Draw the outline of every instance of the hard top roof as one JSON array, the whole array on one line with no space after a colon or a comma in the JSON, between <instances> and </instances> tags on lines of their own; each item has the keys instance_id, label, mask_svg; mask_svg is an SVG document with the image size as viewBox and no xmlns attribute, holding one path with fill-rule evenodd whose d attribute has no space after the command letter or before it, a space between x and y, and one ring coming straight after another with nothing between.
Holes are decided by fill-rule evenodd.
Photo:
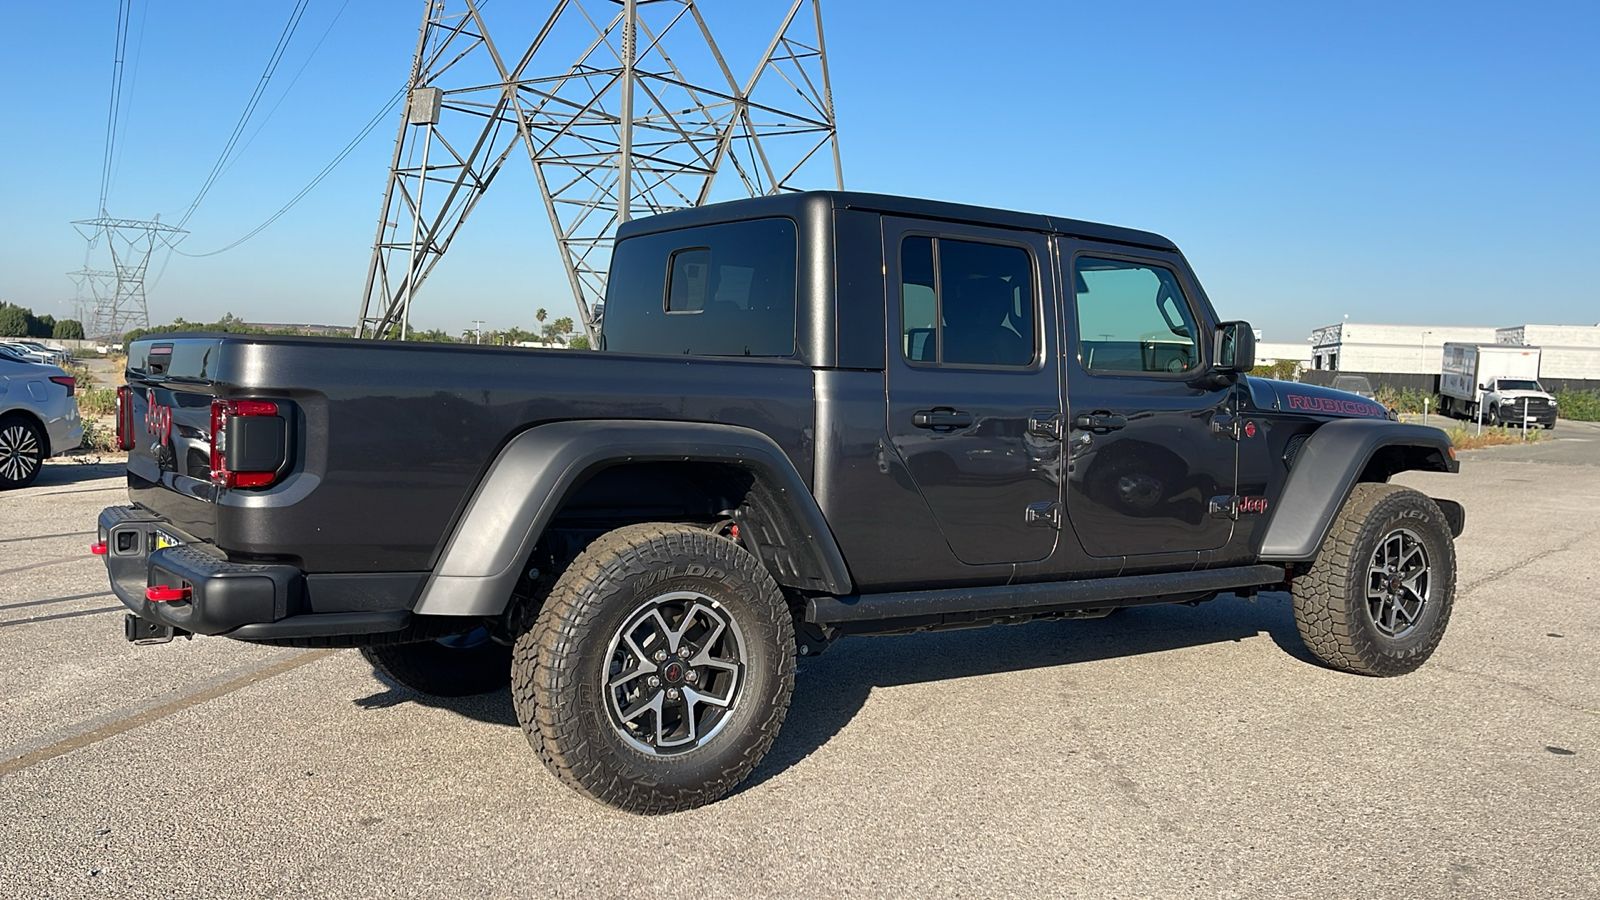
<instances>
[{"instance_id":1,"label":"hard top roof","mask_svg":"<svg viewBox=\"0 0 1600 900\"><path fill-rule=\"evenodd\" d=\"M892 215L1062 234L1171 251L1179 249L1169 239L1151 232L1048 215L1011 211L924 199L844 191L811 191L722 202L633 220L618 227L618 239L680 228L774 216L804 217L807 211L815 213L828 209L853 209Z\"/></svg>"}]
</instances>

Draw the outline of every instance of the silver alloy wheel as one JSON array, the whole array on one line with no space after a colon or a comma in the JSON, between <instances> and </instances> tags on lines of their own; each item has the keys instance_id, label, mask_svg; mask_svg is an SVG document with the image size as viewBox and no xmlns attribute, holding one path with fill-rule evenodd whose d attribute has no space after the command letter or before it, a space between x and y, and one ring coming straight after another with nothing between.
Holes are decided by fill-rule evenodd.
<instances>
[{"instance_id":1,"label":"silver alloy wheel","mask_svg":"<svg viewBox=\"0 0 1600 900\"><path fill-rule=\"evenodd\" d=\"M1367 574L1367 609L1372 622L1380 633L1391 638L1403 638L1415 629L1429 600L1432 585L1431 570L1426 549L1418 535L1408 529L1400 528L1389 533L1381 540L1370 561Z\"/></svg>"},{"instance_id":2,"label":"silver alloy wheel","mask_svg":"<svg viewBox=\"0 0 1600 900\"><path fill-rule=\"evenodd\" d=\"M603 664L606 702L612 726L629 745L646 754L658 756L687 752L710 741L729 720L743 684L747 658L743 634L727 609L711 598L696 591L676 591L657 596L636 608L612 637Z\"/></svg>"},{"instance_id":3,"label":"silver alloy wheel","mask_svg":"<svg viewBox=\"0 0 1600 900\"><path fill-rule=\"evenodd\" d=\"M0 477L19 482L28 479L40 465L41 447L33 430L21 423L14 423L0 430Z\"/></svg>"}]
</instances>

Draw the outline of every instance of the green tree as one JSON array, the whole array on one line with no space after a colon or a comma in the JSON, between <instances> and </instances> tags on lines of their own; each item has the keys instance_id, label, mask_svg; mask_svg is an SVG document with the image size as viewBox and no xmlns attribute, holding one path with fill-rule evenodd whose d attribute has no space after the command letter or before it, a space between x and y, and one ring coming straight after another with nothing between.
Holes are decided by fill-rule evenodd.
<instances>
[{"instance_id":1,"label":"green tree","mask_svg":"<svg viewBox=\"0 0 1600 900\"><path fill-rule=\"evenodd\" d=\"M571 339L568 345L569 349L577 349L586 350L590 349L590 343L587 335L579 335Z\"/></svg>"},{"instance_id":2,"label":"green tree","mask_svg":"<svg viewBox=\"0 0 1600 900\"><path fill-rule=\"evenodd\" d=\"M29 322L29 337L49 338L53 336L54 329L56 322L52 315L47 314L33 319Z\"/></svg>"},{"instance_id":3,"label":"green tree","mask_svg":"<svg viewBox=\"0 0 1600 900\"><path fill-rule=\"evenodd\" d=\"M85 340L85 333L81 322L71 319L64 319L55 323L50 337L60 340Z\"/></svg>"},{"instance_id":4,"label":"green tree","mask_svg":"<svg viewBox=\"0 0 1600 900\"><path fill-rule=\"evenodd\" d=\"M1284 381L1295 381L1303 367L1302 363L1292 359L1280 359L1267 366L1258 365L1253 369L1251 374L1266 378Z\"/></svg>"},{"instance_id":5,"label":"green tree","mask_svg":"<svg viewBox=\"0 0 1600 900\"><path fill-rule=\"evenodd\" d=\"M543 308L539 308L535 314L536 321L541 325L544 323L548 315L547 310Z\"/></svg>"},{"instance_id":6,"label":"green tree","mask_svg":"<svg viewBox=\"0 0 1600 900\"><path fill-rule=\"evenodd\" d=\"M0 337L27 337L29 333L29 326L32 319L31 311L11 304L0 304Z\"/></svg>"}]
</instances>

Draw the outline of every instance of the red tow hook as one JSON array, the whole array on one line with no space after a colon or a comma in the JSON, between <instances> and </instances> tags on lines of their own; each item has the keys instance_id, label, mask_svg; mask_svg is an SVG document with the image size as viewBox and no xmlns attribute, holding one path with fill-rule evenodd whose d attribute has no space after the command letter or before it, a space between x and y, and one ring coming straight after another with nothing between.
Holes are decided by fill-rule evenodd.
<instances>
[{"instance_id":1,"label":"red tow hook","mask_svg":"<svg viewBox=\"0 0 1600 900\"><path fill-rule=\"evenodd\" d=\"M164 585L147 587L145 594L147 600L154 602L164 602L187 601L191 599L191 587L171 587Z\"/></svg>"},{"instance_id":2,"label":"red tow hook","mask_svg":"<svg viewBox=\"0 0 1600 900\"><path fill-rule=\"evenodd\" d=\"M90 545L89 550L93 555L102 556L106 555L108 551L107 543L102 541Z\"/></svg>"}]
</instances>

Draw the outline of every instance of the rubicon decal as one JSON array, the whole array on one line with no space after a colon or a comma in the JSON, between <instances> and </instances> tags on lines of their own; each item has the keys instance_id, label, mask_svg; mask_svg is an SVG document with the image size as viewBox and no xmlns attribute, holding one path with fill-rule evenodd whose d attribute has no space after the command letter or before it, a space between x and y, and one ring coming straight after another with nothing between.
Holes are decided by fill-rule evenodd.
<instances>
[{"instance_id":1,"label":"rubicon decal","mask_svg":"<svg viewBox=\"0 0 1600 900\"><path fill-rule=\"evenodd\" d=\"M1287 408L1295 410L1355 416L1386 417L1386 412L1381 406L1361 400L1350 400L1290 393L1285 398Z\"/></svg>"}]
</instances>

